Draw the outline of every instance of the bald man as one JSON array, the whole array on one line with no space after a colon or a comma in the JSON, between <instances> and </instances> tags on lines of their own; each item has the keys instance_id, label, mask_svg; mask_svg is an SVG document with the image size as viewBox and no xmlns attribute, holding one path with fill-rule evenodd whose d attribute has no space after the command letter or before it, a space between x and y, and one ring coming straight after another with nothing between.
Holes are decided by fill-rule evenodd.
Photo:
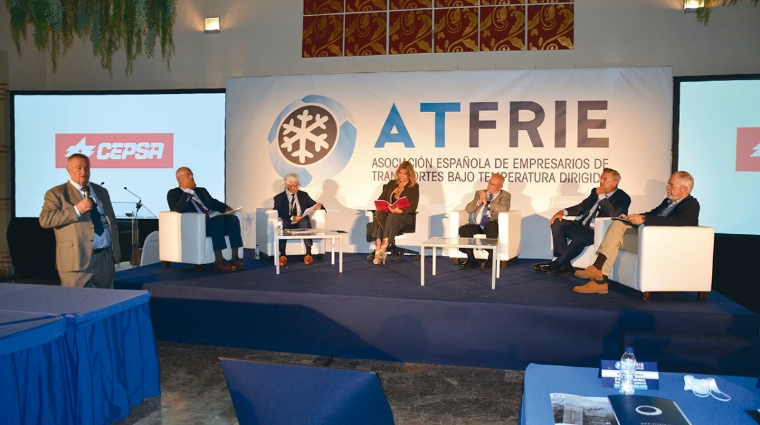
<instances>
[{"instance_id":1,"label":"bald man","mask_svg":"<svg viewBox=\"0 0 760 425\"><path fill-rule=\"evenodd\" d=\"M459 236L465 238L471 238L477 234L485 234L487 238L498 238L498 214L509 210L511 202L511 194L503 189L504 176L500 174L493 174L490 178L487 188L476 192L472 201L467 204L465 211L470 214L470 222L459 228ZM467 260L459 266L466 269L476 267L478 264L474 257L473 249L463 247L459 250L467 254ZM493 259L493 250L488 250L488 258L481 266L490 269Z\"/></svg>"},{"instance_id":2,"label":"bald man","mask_svg":"<svg viewBox=\"0 0 760 425\"><path fill-rule=\"evenodd\" d=\"M238 248L243 246L239 219L233 215L215 215L233 210L229 206L213 198L205 188L197 187L192 171L187 167L179 167L176 172L176 177L179 187L170 190L167 195L167 200L170 210L181 213L190 212L198 212L206 214L206 235L211 237L215 257L214 270L225 272L243 269L244 265L238 255ZM221 253L227 246L225 235L229 237L232 254L231 261L227 262Z\"/></svg>"}]
</instances>

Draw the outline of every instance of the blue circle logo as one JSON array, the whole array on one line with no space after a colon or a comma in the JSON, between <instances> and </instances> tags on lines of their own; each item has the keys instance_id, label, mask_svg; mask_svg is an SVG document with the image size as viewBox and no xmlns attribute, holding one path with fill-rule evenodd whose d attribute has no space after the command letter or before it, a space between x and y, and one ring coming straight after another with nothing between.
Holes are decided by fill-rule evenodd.
<instances>
[{"instance_id":1,"label":"blue circle logo","mask_svg":"<svg viewBox=\"0 0 760 425\"><path fill-rule=\"evenodd\" d=\"M344 169L353 153L356 142L356 129L351 115L343 105L328 97L317 95L309 95L291 103L280 112L273 123L268 136L270 161L282 178L289 173L298 173L302 186L308 186L312 180L321 181L332 177Z\"/></svg>"}]
</instances>

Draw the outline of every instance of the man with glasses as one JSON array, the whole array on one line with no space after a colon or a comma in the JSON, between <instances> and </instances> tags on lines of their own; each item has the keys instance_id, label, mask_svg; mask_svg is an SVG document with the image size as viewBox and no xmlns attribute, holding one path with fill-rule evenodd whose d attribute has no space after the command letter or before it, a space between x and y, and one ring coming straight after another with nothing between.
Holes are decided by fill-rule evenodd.
<instances>
[{"instance_id":1,"label":"man with glasses","mask_svg":"<svg viewBox=\"0 0 760 425\"><path fill-rule=\"evenodd\" d=\"M594 264L585 269L576 272L575 276L584 279L589 279L588 283L574 288L574 292L607 294L608 290L607 278L609 274L620 249L634 253L638 253L638 227L643 226L697 226L700 207L697 199L690 195L694 182L693 178L688 172L678 171L671 176L667 185L667 198L656 208L646 213L640 214L620 215L625 220L615 220L610 226L597 252L597 258Z\"/></svg>"},{"instance_id":2,"label":"man with glasses","mask_svg":"<svg viewBox=\"0 0 760 425\"><path fill-rule=\"evenodd\" d=\"M229 206L213 198L205 188L197 187L191 170L187 167L179 167L176 172L176 177L179 187L170 190L167 195L167 200L170 210L181 213L190 212L197 212L206 214L206 235L211 237L215 257L214 270L226 272L243 269L244 265L238 255L238 248L243 246L240 223L238 218L232 214L220 214L233 211ZM229 237L232 254L231 261L227 263L221 252L228 246L224 236Z\"/></svg>"},{"instance_id":3,"label":"man with glasses","mask_svg":"<svg viewBox=\"0 0 760 425\"><path fill-rule=\"evenodd\" d=\"M304 229L312 229L310 217L312 212L320 209L324 209L323 205L313 200L307 192L299 190L300 186L300 179L298 175L294 173L290 173L285 176L284 181L285 190L274 197L274 207L283 223L283 229L291 229L295 228ZM280 257L278 260L281 267L286 266L288 261L286 253L287 240L279 240L279 247ZM313 258L311 252L313 241L305 238L304 242L306 253L304 257L304 264L309 265L313 264Z\"/></svg>"},{"instance_id":4,"label":"man with glasses","mask_svg":"<svg viewBox=\"0 0 760 425\"><path fill-rule=\"evenodd\" d=\"M511 200L511 194L503 189L504 176L500 174L493 174L490 178L487 188L476 192L473 199L466 205L465 210L470 216L469 223L459 227L459 236L465 238L472 238L476 234L485 234L487 238L498 238L498 213L509 211ZM467 260L459 266L463 268L473 268L478 266L474 256L473 249L463 247L460 251L467 253ZM481 267L492 268L493 250L488 250L488 258Z\"/></svg>"}]
</instances>

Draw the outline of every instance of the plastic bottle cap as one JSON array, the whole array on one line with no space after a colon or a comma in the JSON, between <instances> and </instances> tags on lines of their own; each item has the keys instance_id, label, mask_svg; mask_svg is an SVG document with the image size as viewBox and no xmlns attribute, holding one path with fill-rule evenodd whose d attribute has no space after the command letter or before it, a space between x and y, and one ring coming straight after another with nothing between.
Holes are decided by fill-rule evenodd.
<instances>
[{"instance_id":1,"label":"plastic bottle cap","mask_svg":"<svg viewBox=\"0 0 760 425\"><path fill-rule=\"evenodd\" d=\"M625 350L626 353L633 353L634 351L635 350L631 347L626 347Z\"/></svg>"}]
</instances>

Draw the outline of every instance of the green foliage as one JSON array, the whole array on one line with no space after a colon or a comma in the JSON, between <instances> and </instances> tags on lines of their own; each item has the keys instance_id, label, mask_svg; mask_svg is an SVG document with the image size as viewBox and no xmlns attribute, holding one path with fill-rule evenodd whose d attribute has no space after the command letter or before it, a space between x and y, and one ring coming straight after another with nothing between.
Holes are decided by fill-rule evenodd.
<instances>
[{"instance_id":1,"label":"green foliage","mask_svg":"<svg viewBox=\"0 0 760 425\"><path fill-rule=\"evenodd\" d=\"M736 3L744 0L704 0L704 7L698 8L696 13L697 19L700 23L706 25L709 20L712 10L715 5L721 4L724 6L731 6L736 5ZM760 0L749 0L755 7Z\"/></svg>"},{"instance_id":2,"label":"green foliage","mask_svg":"<svg viewBox=\"0 0 760 425\"><path fill-rule=\"evenodd\" d=\"M166 60L168 69L174 49L172 33L176 14L176 0L5 0L10 16L10 32L19 55L21 55L21 40L27 41L27 25L34 27L33 41L39 51L50 50L53 71L57 71L57 60L60 55L64 55L76 36L85 41L91 42L94 55L100 57L102 67L112 73L112 60L113 54L123 48L127 61L125 76L133 73L133 61L145 49L146 56L154 57L156 41L160 40L162 59Z\"/></svg>"}]
</instances>

